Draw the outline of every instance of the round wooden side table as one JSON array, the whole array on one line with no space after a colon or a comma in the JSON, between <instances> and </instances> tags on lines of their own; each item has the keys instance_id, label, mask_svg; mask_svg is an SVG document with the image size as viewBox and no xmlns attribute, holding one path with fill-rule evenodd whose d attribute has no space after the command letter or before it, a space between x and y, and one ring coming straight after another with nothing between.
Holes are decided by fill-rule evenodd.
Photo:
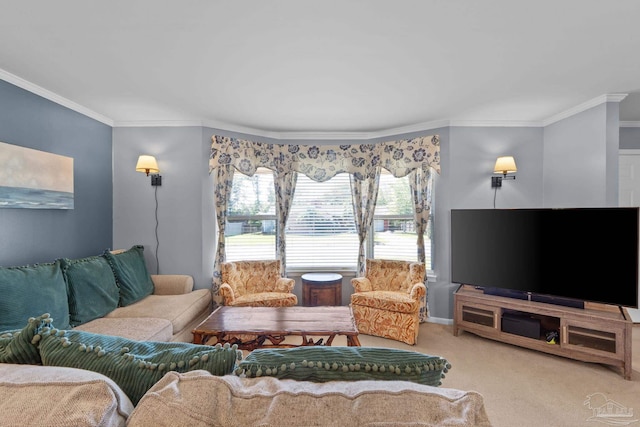
<instances>
[{"instance_id":1,"label":"round wooden side table","mask_svg":"<svg viewBox=\"0 0 640 427\"><path fill-rule=\"evenodd\" d=\"M302 286L302 306L338 306L342 305L342 275L335 273L306 273L301 276Z\"/></svg>"}]
</instances>

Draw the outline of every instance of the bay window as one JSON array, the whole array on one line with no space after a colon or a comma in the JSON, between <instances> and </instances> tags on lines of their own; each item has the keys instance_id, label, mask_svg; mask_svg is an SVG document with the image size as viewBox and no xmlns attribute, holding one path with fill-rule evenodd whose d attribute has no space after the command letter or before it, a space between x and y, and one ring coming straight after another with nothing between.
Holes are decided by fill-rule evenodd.
<instances>
[{"instance_id":1,"label":"bay window","mask_svg":"<svg viewBox=\"0 0 640 427\"><path fill-rule=\"evenodd\" d=\"M286 227L286 263L288 271L355 271L357 267L358 237L355 226L348 173L341 173L324 182L317 182L299 173ZM232 188L228 202L225 237L226 257L227 261L271 259L276 258L276 231L277 224L273 174L271 170L261 167L251 176L238 173L234 174ZM372 228L369 232L366 245L368 258L372 258L417 261L416 234L412 200L408 176L397 178L383 168L381 173L377 201ZM426 268L431 269L431 220L425 238Z\"/></svg>"}]
</instances>

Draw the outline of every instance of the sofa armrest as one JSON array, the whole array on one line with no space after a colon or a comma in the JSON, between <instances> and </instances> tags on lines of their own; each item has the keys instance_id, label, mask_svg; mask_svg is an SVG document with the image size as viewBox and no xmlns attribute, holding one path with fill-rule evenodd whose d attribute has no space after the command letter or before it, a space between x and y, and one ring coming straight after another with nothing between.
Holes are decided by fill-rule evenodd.
<instances>
[{"instance_id":1,"label":"sofa armrest","mask_svg":"<svg viewBox=\"0 0 640 427\"><path fill-rule=\"evenodd\" d=\"M193 291L194 283L193 278L188 275L172 275L165 274L161 275L151 275L151 278L154 284L154 295L176 295L189 293Z\"/></svg>"},{"instance_id":2,"label":"sofa armrest","mask_svg":"<svg viewBox=\"0 0 640 427\"><path fill-rule=\"evenodd\" d=\"M356 293L363 292L368 292L373 290L372 284L370 280L368 278L364 277L357 277L350 280L353 286Z\"/></svg>"},{"instance_id":3,"label":"sofa armrest","mask_svg":"<svg viewBox=\"0 0 640 427\"><path fill-rule=\"evenodd\" d=\"M293 289L295 285L295 280L290 278L278 278L275 284L275 288L274 290L278 292L292 292Z\"/></svg>"},{"instance_id":4,"label":"sofa armrest","mask_svg":"<svg viewBox=\"0 0 640 427\"><path fill-rule=\"evenodd\" d=\"M420 300L425 294L426 296L426 286L422 283L417 283L412 286L412 287L409 293L410 293L411 298L415 300Z\"/></svg>"},{"instance_id":5,"label":"sofa armrest","mask_svg":"<svg viewBox=\"0 0 640 427\"><path fill-rule=\"evenodd\" d=\"M225 305L231 305L235 299L235 294L233 289L228 283L224 283L220 286L219 290L219 294L223 299L224 306Z\"/></svg>"}]
</instances>

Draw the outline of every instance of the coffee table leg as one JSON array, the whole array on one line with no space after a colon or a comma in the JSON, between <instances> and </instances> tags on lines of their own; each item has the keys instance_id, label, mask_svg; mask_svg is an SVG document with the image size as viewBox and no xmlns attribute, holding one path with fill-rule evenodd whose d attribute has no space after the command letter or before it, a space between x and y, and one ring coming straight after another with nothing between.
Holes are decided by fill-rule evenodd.
<instances>
[{"instance_id":1,"label":"coffee table leg","mask_svg":"<svg viewBox=\"0 0 640 427\"><path fill-rule=\"evenodd\" d=\"M203 344L202 339L202 334L198 332L194 332L193 335L193 343L196 344Z\"/></svg>"},{"instance_id":2,"label":"coffee table leg","mask_svg":"<svg viewBox=\"0 0 640 427\"><path fill-rule=\"evenodd\" d=\"M356 346L360 347L361 345L359 339L357 335L351 336L347 336L347 345L350 346Z\"/></svg>"}]
</instances>

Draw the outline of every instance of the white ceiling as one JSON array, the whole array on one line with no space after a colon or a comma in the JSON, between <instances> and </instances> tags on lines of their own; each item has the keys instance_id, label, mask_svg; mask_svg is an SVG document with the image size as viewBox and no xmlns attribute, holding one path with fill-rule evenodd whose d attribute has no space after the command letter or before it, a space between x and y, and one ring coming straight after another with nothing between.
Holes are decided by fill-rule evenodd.
<instances>
[{"instance_id":1,"label":"white ceiling","mask_svg":"<svg viewBox=\"0 0 640 427\"><path fill-rule=\"evenodd\" d=\"M433 127L441 123L458 124L540 125L610 94L631 94L621 101L621 122L640 122L640 0L549 0L527 1L501 0L384 0L274 0L270 1L148 0L87 1L83 0L0 0L0 77L115 126L193 124L264 135L321 134L373 134Z\"/></svg>"}]
</instances>

